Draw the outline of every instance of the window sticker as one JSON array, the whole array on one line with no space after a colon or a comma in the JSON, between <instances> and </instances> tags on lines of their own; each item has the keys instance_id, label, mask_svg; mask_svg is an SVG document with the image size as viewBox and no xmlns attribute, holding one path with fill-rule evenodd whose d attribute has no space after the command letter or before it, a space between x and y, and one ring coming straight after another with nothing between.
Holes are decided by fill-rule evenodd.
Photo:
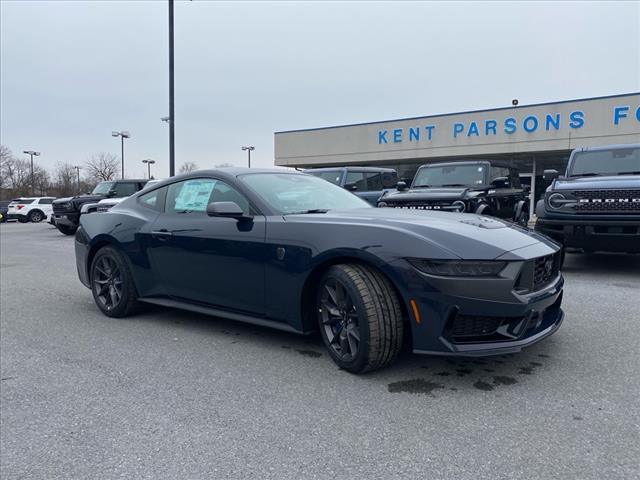
<instances>
[{"instance_id":1,"label":"window sticker","mask_svg":"<svg viewBox=\"0 0 640 480\"><path fill-rule=\"evenodd\" d=\"M201 180L190 180L185 182L178 195L175 202L175 211L205 211L214 185L213 181L209 179L205 179Z\"/></svg>"}]
</instances>

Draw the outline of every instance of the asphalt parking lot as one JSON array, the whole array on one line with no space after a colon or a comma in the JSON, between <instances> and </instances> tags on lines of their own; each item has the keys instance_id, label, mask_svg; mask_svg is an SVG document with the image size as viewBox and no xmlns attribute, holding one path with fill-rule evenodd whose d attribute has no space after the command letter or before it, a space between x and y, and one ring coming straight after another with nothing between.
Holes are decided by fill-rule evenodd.
<instances>
[{"instance_id":1,"label":"asphalt parking lot","mask_svg":"<svg viewBox=\"0 0 640 480\"><path fill-rule=\"evenodd\" d=\"M638 478L640 467L640 256L568 254L565 267L564 324L553 337L519 354L479 359L446 359L405 354L390 368L359 377L339 370L325 353L319 337L307 338L190 313L152 308L133 318L117 320L103 316L76 277L72 237L64 236L48 224L10 224L0 226L1 271L0 324L0 478L106 479L111 478L356 478L507 479L520 478L611 479Z\"/></svg>"}]
</instances>

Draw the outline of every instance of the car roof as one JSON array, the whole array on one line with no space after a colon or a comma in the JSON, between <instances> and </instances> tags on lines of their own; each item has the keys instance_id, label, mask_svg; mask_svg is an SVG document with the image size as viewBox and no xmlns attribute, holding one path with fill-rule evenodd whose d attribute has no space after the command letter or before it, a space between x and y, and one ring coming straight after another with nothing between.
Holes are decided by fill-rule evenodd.
<instances>
[{"instance_id":1,"label":"car roof","mask_svg":"<svg viewBox=\"0 0 640 480\"><path fill-rule=\"evenodd\" d=\"M382 167L360 166L337 166L335 167L329 167L311 168L303 170L303 172L312 172L320 171L318 172L327 171L348 170L352 170L368 172L396 172L396 170L392 168Z\"/></svg>"},{"instance_id":2,"label":"car roof","mask_svg":"<svg viewBox=\"0 0 640 480\"><path fill-rule=\"evenodd\" d=\"M484 159L485 160L466 160L446 162L440 162L424 164L418 168L423 168L435 166L451 166L465 164L469 165L488 164L495 166L503 167L508 168L518 168L513 166L506 162L501 161L497 161Z\"/></svg>"},{"instance_id":3,"label":"car roof","mask_svg":"<svg viewBox=\"0 0 640 480\"><path fill-rule=\"evenodd\" d=\"M48 199L50 198L55 199L56 197L49 196L35 197L29 197L23 196L25 197L20 197L12 199L11 201L30 200L44 199Z\"/></svg>"},{"instance_id":4,"label":"car roof","mask_svg":"<svg viewBox=\"0 0 640 480\"><path fill-rule=\"evenodd\" d=\"M615 144L613 145L594 146L590 147L580 147L573 150L577 152L586 151L593 151L614 150L623 149L640 148L640 144Z\"/></svg>"}]
</instances>

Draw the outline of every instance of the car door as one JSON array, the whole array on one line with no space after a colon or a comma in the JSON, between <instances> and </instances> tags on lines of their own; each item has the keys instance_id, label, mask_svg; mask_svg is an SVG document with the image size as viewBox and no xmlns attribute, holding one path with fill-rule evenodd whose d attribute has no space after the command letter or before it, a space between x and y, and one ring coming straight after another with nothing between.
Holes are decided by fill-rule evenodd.
<instances>
[{"instance_id":1,"label":"car door","mask_svg":"<svg viewBox=\"0 0 640 480\"><path fill-rule=\"evenodd\" d=\"M178 299L256 315L263 315L265 310L264 285L265 259L265 218L256 212L245 197L227 183L215 178L194 178L172 184L167 187L164 212L159 215L151 226L149 255L154 269L160 277L167 294ZM209 202L234 201L248 214L253 214L252 220L239 220L232 218L210 217L205 212Z\"/></svg>"}]
</instances>

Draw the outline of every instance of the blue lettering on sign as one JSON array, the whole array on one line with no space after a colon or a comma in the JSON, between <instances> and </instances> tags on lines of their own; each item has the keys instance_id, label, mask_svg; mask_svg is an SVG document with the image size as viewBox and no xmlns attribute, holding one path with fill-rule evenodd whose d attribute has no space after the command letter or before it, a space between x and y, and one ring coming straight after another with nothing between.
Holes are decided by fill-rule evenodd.
<instances>
[{"instance_id":1,"label":"blue lettering on sign","mask_svg":"<svg viewBox=\"0 0 640 480\"><path fill-rule=\"evenodd\" d=\"M613 121L614 125L618 125L620 123L620 119L622 118L626 118L630 107L628 106L619 106L614 108L614 110Z\"/></svg>"},{"instance_id":2,"label":"blue lettering on sign","mask_svg":"<svg viewBox=\"0 0 640 480\"><path fill-rule=\"evenodd\" d=\"M561 118L559 113L555 113L553 117L551 114L546 114L545 125L545 130L549 131L551 125L554 129L559 130L560 126L560 118Z\"/></svg>"},{"instance_id":3,"label":"blue lettering on sign","mask_svg":"<svg viewBox=\"0 0 640 480\"><path fill-rule=\"evenodd\" d=\"M489 131L492 131L493 135L497 135L497 122L494 120L486 120L485 123L485 135L487 136L489 135Z\"/></svg>"},{"instance_id":4,"label":"blue lettering on sign","mask_svg":"<svg viewBox=\"0 0 640 480\"><path fill-rule=\"evenodd\" d=\"M400 129L394 129L393 132L393 142L396 143L401 143L402 141L402 133L403 129L399 128Z\"/></svg>"},{"instance_id":5,"label":"blue lettering on sign","mask_svg":"<svg viewBox=\"0 0 640 480\"><path fill-rule=\"evenodd\" d=\"M573 111L575 112L571 112L569 116L570 122L569 124L570 128L581 128L584 124L584 112L580 111Z\"/></svg>"},{"instance_id":6,"label":"blue lettering on sign","mask_svg":"<svg viewBox=\"0 0 640 480\"><path fill-rule=\"evenodd\" d=\"M427 132L428 137L428 141L432 139L432 135L433 129L436 127L433 125L428 125L424 127Z\"/></svg>"},{"instance_id":7,"label":"blue lettering on sign","mask_svg":"<svg viewBox=\"0 0 640 480\"><path fill-rule=\"evenodd\" d=\"M420 130L417 126L416 128L409 128L409 140L410 142L414 140L417 141L419 141L420 137L419 139Z\"/></svg>"},{"instance_id":8,"label":"blue lettering on sign","mask_svg":"<svg viewBox=\"0 0 640 480\"><path fill-rule=\"evenodd\" d=\"M526 132L531 133L538 129L538 120L536 116L532 115L530 115L525 118L523 122L523 127Z\"/></svg>"},{"instance_id":9,"label":"blue lettering on sign","mask_svg":"<svg viewBox=\"0 0 640 480\"><path fill-rule=\"evenodd\" d=\"M636 111L635 115L637 120L640 122L640 108L639 106L636 110Z\"/></svg>"},{"instance_id":10,"label":"blue lettering on sign","mask_svg":"<svg viewBox=\"0 0 640 480\"><path fill-rule=\"evenodd\" d=\"M385 130L378 132L378 142L379 144L383 143L387 144L388 143L386 137L387 131Z\"/></svg>"},{"instance_id":11,"label":"blue lettering on sign","mask_svg":"<svg viewBox=\"0 0 640 480\"><path fill-rule=\"evenodd\" d=\"M464 130L464 124L460 123L454 123L453 128L453 137L456 138L458 134L463 132Z\"/></svg>"},{"instance_id":12,"label":"blue lettering on sign","mask_svg":"<svg viewBox=\"0 0 640 480\"><path fill-rule=\"evenodd\" d=\"M468 133L467 131L467 136L476 135L474 136L479 136L478 126L477 125L475 121L474 121L470 123Z\"/></svg>"},{"instance_id":13,"label":"blue lettering on sign","mask_svg":"<svg viewBox=\"0 0 640 480\"><path fill-rule=\"evenodd\" d=\"M516 119L512 117L510 117L504 120L504 132L507 134L511 134L515 133L517 129L516 124Z\"/></svg>"}]
</instances>

